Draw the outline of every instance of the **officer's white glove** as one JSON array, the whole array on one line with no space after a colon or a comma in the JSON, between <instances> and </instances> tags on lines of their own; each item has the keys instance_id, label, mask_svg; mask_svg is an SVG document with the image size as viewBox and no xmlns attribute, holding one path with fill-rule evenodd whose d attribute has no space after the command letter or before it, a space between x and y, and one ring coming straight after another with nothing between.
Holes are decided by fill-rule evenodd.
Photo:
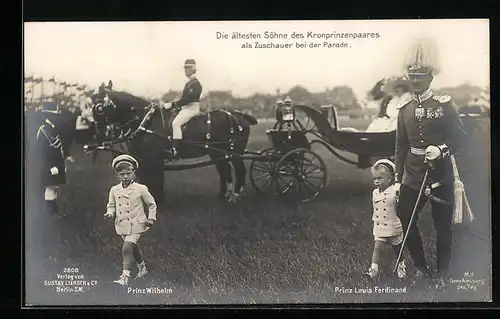
<instances>
[{"instance_id":1,"label":"officer's white glove","mask_svg":"<svg viewBox=\"0 0 500 319\"><path fill-rule=\"evenodd\" d=\"M53 175L57 175L59 172L58 168L55 166L50 169L50 173Z\"/></svg>"},{"instance_id":2,"label":"officer's white glove","mask_svg":"<svg viewBox=\"0 0 500 319\"><path fill-rule=\"evenodd\" d=\"M441 149L439 147L432 145L431 145L427 147L425 153L425 158L427 162L435 161L435 160L439 159L442 155Z\"/></svg>"},{"instance_id":3,"label":"officer's white glove","mask_svg":"<svg viewBox=\"0 0 500 319\"><path fill-rule=\"evenodd\" d=\"M163 107L166 109L168 109L172 108L172 103L168 102L169 103L164 103Z\"/></svg>"},{"instance_id":4,"label":"officer's white glove","mask_svg":"<svg viewBox=\"0 0 500 319\"><path fill-rule=\"evenodd\" d=\"M397 201L399 200L400 190L401 184L399 183L395 183L393 187L394 193L394 197L396 200Z\"/></svg>"},{"instance_id":5,"label":"officer's white glove","mask_svg":"<svg viewBox=\"0 0 500 319\"><path fill-rule=\"evenodd\" d=\"M111 212L108 212L104 214L104 218L107 220L111 220L114 216L115 215Z\"/></svg>"}]
</instances>

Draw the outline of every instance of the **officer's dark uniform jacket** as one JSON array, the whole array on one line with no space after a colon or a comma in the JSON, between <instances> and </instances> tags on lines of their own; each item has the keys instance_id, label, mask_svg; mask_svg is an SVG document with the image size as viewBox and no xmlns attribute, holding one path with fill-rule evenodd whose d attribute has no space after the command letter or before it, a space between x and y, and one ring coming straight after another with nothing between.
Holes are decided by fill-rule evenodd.
<instances>
[{"instance_id":1,"label":"officer's dark uniform jacket","mask_svg":"<svg viewBox=\"0 0 500 319\"><path fill-rule=\"evenodd\" d=\"M429 89L418 95L409 95L408 100L402 102L399 107L396 137L395 157L396 175L396 181L418 190L421 185L425 172L428 167L424 161L426 148L430 145L438 146L446 144L452 155L461 149L466 134L458 113L449 96L435 96L432 91ZM446 160L439 164L431 175L431 180L435 182L447 183L451 182L453 177L450 161Z\"/></svg>"},{"instance_id":2,"label":"officer's dark uniform jacket","mask_svg":"<svg viewBox=\"0 0 500 319\"><path fill-rule=\"evenodd\" d=\"M202 91L202 86L197 78L193 74L188 80L185 85L181 97L178 101L172 102L172 107L180 108L190 103L199 102Z\"/></svg>"},{"instance_id":3,"label":"officer's dark uniform jacket","mask_svg":"<svg viewBox=\"0 0 500 319\"><path fill-rule=\"evenodd\" d=\"M64 158L69 156L67 146L63 141L65 140L60 136L65 136L64 132L65 118L59 113L53 111L43 110L37 113L37 130L33 138L36 142L35 152L31 161L35 161L41 175L41 181L44 186L56 186L66 183L66 178ZM57 167L59 174L52 175L50 171L52 167ZM59 143L56 142L59 138Z\"/></svg>"}]
</instances>

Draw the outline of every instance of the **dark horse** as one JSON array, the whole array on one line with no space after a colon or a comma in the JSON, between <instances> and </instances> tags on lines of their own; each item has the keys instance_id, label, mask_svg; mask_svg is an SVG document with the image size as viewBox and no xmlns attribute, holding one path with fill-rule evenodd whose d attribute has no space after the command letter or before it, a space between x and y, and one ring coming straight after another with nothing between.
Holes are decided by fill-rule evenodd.
<instances>
[{"instance_id":1,"label":"dark horse","mask_svg":"<svg viewBox=\"0 0 500 319\"><path fill-rule=\"evenodd\" d=\"M195 159L209 155L210 161L194 164L179 165L175 164L176 160L171 157L171 143L169 137L171 133L171 122L176 114L172 111L157 106L151 102L124 92L110 91L97 93L93 96L94 106L94 118L97 123L97 128L101 130L111 125L120 127L128 143L129 153L138 159L140 167L139 180L150 188L152 194L159 201L163 201L164 170L179 170L215 164L219 175L220 185L219 199L236 199L242 192L246 176L246 168L240 155L244 154L250 133L250 126L257 124L255 117L232 110L216 109L196 116L183 126L183 139L178 147L179 159ZM231 164L235 171L235 181L233 190L233 182ZM127 132L132 129L132 133Z\"/></svg>"}]
</instances>

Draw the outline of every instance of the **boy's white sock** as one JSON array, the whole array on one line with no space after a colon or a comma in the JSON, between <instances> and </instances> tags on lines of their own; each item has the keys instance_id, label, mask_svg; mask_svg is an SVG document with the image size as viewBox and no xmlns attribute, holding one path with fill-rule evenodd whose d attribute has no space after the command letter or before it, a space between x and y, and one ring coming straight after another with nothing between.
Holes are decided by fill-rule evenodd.
<instances>
[{"instance_id":1,"label":"boy's white sock","mask_svg":"<svg viewBox=\"0 0 500 319\"><path fill-rule=\"evenodd\" d=\"M378 270L379 266L377 263L372 263L371 266L372 269Z\"/></svg>"},{"instance_id":2,"label":"boy's white sock","mask_svg":"<svg viewBox=\"0 0 500 319\"><path fill-rule=\"evenodd\" d=\"M145 262L143 261L139 263L137 263L137 266L139 270L146 268L145 267Z\"/></svg>"},{"instance_id":3,"label":"boy's white sock","mask_svg":"<svg viewBox=\"0 0 500 319\"><path fill-rule=\"evenodd\" d=\"M123 270L123 271L122 275L129 276L130 276L130 270Z\"/></svg>"}]
</instances>

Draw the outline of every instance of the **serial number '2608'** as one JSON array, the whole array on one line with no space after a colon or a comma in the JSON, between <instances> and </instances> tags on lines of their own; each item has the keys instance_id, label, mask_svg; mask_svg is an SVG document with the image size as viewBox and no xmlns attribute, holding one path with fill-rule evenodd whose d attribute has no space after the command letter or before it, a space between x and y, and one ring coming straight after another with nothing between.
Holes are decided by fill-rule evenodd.
<instances>
[{"instance_id":1,"label":"serial number '2608'","mask_svg":"<svg viewBox=\"0 0 500 319\"><path fill-rule=\"evenodd\" d=\"M63 268L63 273L79 273L79 269L77 268Z\"/></svg>"}]
</instances>

